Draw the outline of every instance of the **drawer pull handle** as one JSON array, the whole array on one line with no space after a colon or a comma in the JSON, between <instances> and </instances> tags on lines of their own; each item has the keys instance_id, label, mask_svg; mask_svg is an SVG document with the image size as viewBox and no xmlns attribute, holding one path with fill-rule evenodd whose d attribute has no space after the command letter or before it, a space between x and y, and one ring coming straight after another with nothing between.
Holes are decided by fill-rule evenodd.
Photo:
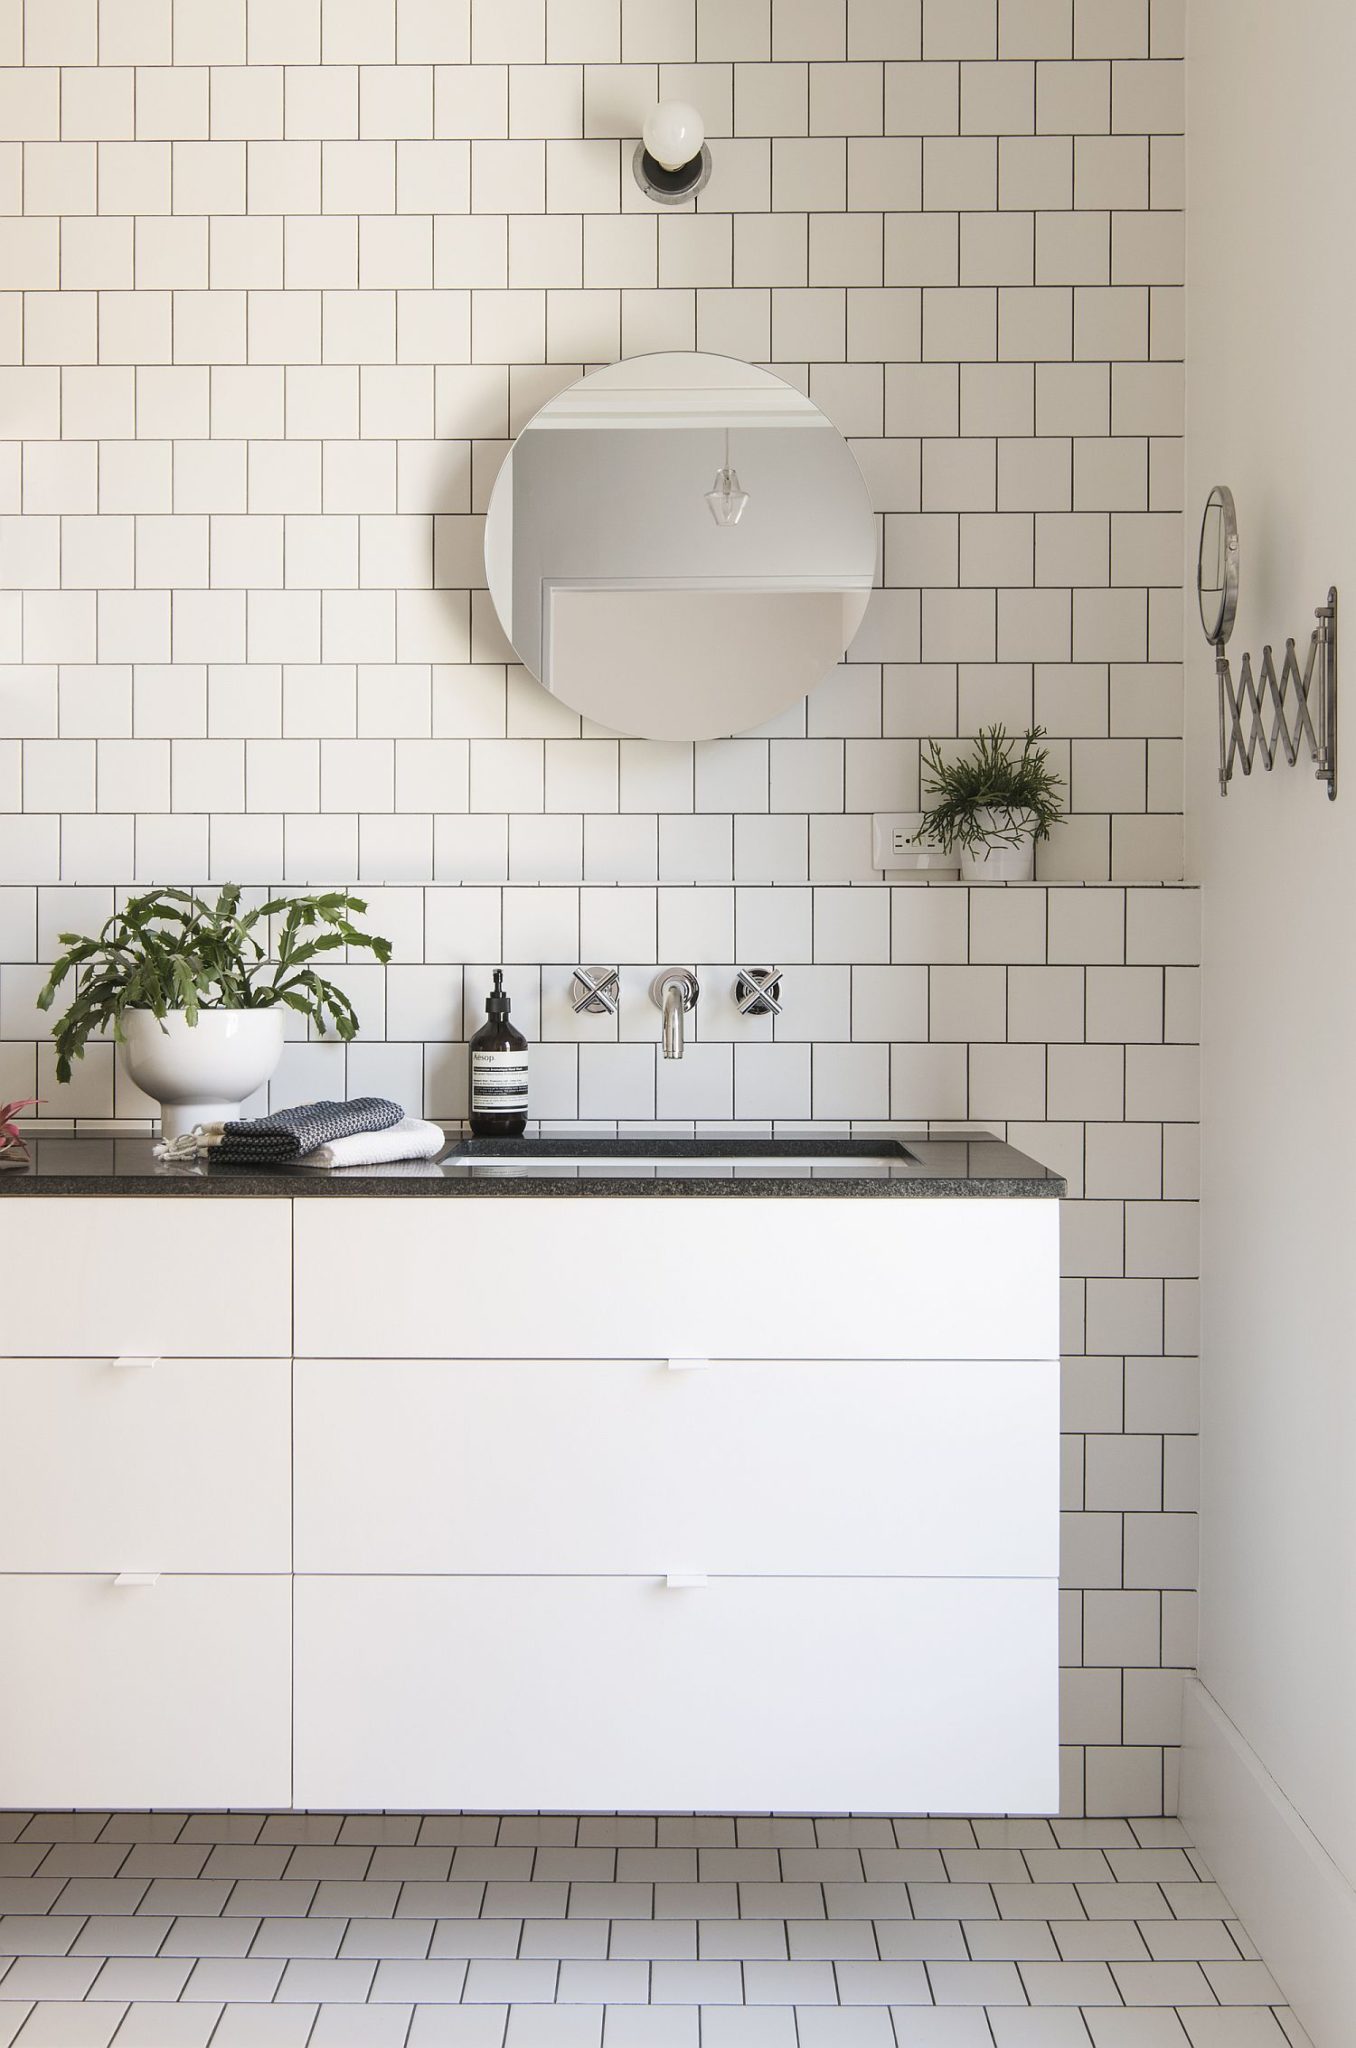
<instances>
[{"instance_id":1,"label":"drawer pull handle","mask_svg":"<svg viewBox=\"0 0 1356 2048\"><path fill-rule=\"evenodd\" d=\"M112 1360L113 1368L119 1370L140 1370L153 1368L161 1362L159 1356L121 1355Z\"/></svg>"},{"instance_id":2,"label":"drawer pull handle","mask_svg":"<svg viewBox=\"0 0 1356 2048\"><path fill-rule=\"evenodd\" d=\"M689 1572L673 1572L666 1574L665 1583L667 1589L671 1590L707 1588L709 1575L703 1572Z\"/></svg>"},{"instance_id":3,"label":"drawer pull handle","mask_svg":"<svg viewBox=\"0 0 1356 2048\"><path fill-rule=\"evenodd\" d=\"M711 1362L707 1357L669 1356L665 1362L668 1370L672 1372L685 1372L709 1369Z\"/></svg>"},{"instance_id":4,"label":"drawer pull handle","mask_svg":"<svg viewBox=\"0 0 1356 2048\"><path fill-rule=\"evenodd\" d=\"M113 1579L113 1586L120 1589L153 1587L157 1584L160 1576L159 1572L120 1572Z\"/></svg>"}]
</instances>

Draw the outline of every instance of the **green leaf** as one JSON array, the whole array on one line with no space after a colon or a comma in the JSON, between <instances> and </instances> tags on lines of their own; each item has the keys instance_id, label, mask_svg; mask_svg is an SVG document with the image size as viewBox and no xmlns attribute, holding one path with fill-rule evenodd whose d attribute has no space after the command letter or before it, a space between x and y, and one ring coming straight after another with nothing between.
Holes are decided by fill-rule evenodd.
<instances>
[{"instance_id":1,"label":"green leaf","mask_svg":"<svg viewBox=\"0 0 1356 2048\"><path fill-rule=\"evenodd\" d=\"M291 963L296 964L312 957L321 952L334 950L343 946L345 942L341 935L332 933L311 941L295 949L290 956Z\"/></svg>"},{"instance_id":2,"label":"green leaf","mask_svg":"<svg viewBox=\"0 0 1356 2048\"><path fill-rule=\"evenodd\" d=\"M190 1027L196 1025L199 1013L198 984L188 962L180 956L171 962L171 979L173 988L180 998L180 1003Z\"/></svg>"}]
</instances>

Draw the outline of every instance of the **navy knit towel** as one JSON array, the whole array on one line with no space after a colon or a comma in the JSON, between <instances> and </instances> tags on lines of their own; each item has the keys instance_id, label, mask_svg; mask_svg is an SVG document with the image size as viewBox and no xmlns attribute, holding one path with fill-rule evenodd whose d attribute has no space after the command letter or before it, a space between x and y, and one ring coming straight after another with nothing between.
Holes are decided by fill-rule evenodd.
<instances>
[{"instance_id":1,"label":"navy knit towel","mask_svg":"<svg viewBox=\"0 0 1356 2048\"><path fill-rule=\"evenodd\" d=\"M346 1101L320 1101L297 1106L257 1118L226 1122L210 1156L214 1164L265 1164L293 1161L336 1139L386 1129L400 1122L404 1114L402 1107L386 1099L365 1097Z\"/></svg>"}]
</instances>

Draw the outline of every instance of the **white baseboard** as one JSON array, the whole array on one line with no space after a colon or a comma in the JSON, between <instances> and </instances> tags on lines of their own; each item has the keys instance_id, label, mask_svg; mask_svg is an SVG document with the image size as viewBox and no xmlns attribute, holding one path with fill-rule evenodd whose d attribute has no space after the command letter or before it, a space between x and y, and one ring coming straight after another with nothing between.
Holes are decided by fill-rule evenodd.
<instances>
[{"instance_id":1,"label":"white baseboard","mask_svg":"<svg viewBox=\"0 0 1356 2048\"><path fill-rule=\"evenodd\" d=\"M1341 2048L1352 2039L1352 2016L1356 2011L1356 1893L1231 1720L1199 1680L1187 1683L1181 1804L1183 1822L1317 2048Z\"/></svg>"}]
</instances>

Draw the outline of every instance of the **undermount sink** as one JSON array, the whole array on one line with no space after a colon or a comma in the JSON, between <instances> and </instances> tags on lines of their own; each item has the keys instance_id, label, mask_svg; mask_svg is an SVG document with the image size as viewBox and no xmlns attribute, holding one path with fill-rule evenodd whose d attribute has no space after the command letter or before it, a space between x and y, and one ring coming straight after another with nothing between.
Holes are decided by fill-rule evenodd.
<instances>
[{"instance_id":1,"label":"undermount sink","mask_svg":"<svg viewBox=\"0 0 1356 2048\"><path fill-rule=\"evenodd\" d=\"M872 1176L918 1167L917 1157L898 1140L884 1137L855 1139L695 1139L677 1138L462 1140L452 1146L439 1162L444 1168L557 1174L574 1170L604 1172L611 1177L631 1175L694 1178L735 1175L762 1179L805 1174Z\"/></svg>"}]
</instances>

